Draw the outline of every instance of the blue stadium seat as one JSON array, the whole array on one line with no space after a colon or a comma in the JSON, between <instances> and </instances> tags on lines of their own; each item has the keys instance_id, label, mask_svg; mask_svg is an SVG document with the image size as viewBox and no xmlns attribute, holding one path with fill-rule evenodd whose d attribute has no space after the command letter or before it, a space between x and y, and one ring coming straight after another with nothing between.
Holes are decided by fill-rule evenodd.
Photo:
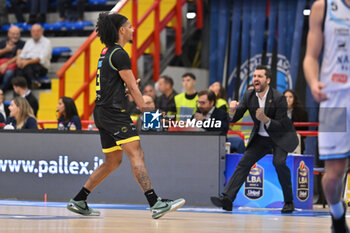
<instances>
[{"instance_id":1,"label":"blue stadium seat","mask_svg":"<svg viewBox=\"0 0 350 233\"><path fill-rule=\"evenodd\" d=\"M1 28L2 31L8 31L11 26L14 25L15 25L24 31L29 31L31 29L32 25L25 23L13 23L15 24L10 24L2 25Z\"/></svg>"},{"instance_id":2,"label":"blue stadium seat","mask_svg":"<svg viewBox=\"0 0 350 233\"><path fill-rule=\"evenodd\" d=\"M70 55L72 51L69 47L54 47L52 50L52 56Z\"/></svg>"},{"instance_id":3,"label":"blue stadium seat","mask_svg":"<svg viewBox=\"0 0 350 233\"><path fill-rule=\"evenodd\" d=\"M80 23L76 22L68 22L67 24L66 22L65 28L68 30L83 30L84 26Z\"/></svg>"},{"instance_id":4,"label":"blue stadium seat","mask_svg":"<svg viewBox=\"0 0 350 233\"><path fill-rule=\"evenodd\" d=\"M23 22L18 22L20 23L14 23L14 25L16 25L18 27L23 29L26 25L27 27L27 23Z\"/></svg>"},{"instance_id":5,"label":"blue stadium seat","mask_svg":"<svg viewBox=\"0 0 350 233\"><path fill-rule=\"evenodd\" d=\"M47 76L42 76L38 78L37 77L37 81L41 82L45 82L49 81L49 77Z\"/></svg>"},{"instance_id":6,"label":"blue stadium seat","mask_svg":"<svg viewBox=\"0 0 350 233\"><path fill-rule=\"evenodd\" d=\"M65 22L57 22L53 23L44 23L43 26L44 30L48 30L50 31L54 30L54 31L58 30L62 30L65 26Z\"/></svg>"},{"instance_id":7,"label":"blue stadium seat","mask_svg":"<svg viewBox=\"0 0 350 233\"><path fill-rule=\"evenodd\" d=\"M93 27L94 26L92 22L88 21L80 21L82 22L78 22L84 25L84 27L91 27L92 26Z\"/></svg>"},{"instance_id":8,"label":"blue stadium seat","mask_svg":"<svg viewBox=\"0 0 350 233\"><path fill-rule=\"evenodd\" d=\"M37 80L40 84L39 88L42 89L50 89L51 87L51 78L50 80L48 76L41 76L43 77L39 77Z\"/></svg>"},{"instance_id":9,"label":"blue stadium seat","mask_svg":"<svg viewBox=\"0 0 350 233\"><path fill-rule=\"evenodd\" d=\"M5 24L7 25L2 25L1 28L2 31L8 31L11 26L10 24Z\"/></svg>"},{"instance_id":10,"label":"blue stadium seat","mask_svg":"<svg viewBox=\"0 0 350 233\"><path fill-rule=\"evenodd\" d=\"M23 31L30 31L32 26L31 24L25 24L27 23L23 24L21 28L22 28Z\"/></svg>"},{"instance_id":11,"label":"blue stadium seat","mask_svg":"<svg viewBox=\"0 0 350 233\"><path fill-rule=\"evenodd\" d=\"M66 23L65 28L68 30L82 30L86 27L93 27L93 26L92 22L88 21L81 21L79 22L70 22Z\"/></svg>"},{"instance_id":12,"label":"blue stadium seat","mask_svg":"<svg viewBox=\"0 0 350 233\"><path fill-rule=\"evenodd\" d=\"M101 5L106 4L107 0L89 0L88 3L94 5Z\"/></svg>"}]
</instances>

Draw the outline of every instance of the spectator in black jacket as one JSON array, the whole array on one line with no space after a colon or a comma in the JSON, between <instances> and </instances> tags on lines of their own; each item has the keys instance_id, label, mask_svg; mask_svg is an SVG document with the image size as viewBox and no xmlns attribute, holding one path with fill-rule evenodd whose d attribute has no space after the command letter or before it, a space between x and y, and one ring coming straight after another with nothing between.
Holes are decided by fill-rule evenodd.
<instances>
[{"instance_id":1,"label":"spectator in black jacket","mask_svg":"<svg viewBox=\"0 0 350 233\"><path fill-rule=\"evenodd\" d=\"M0 123L4 123L6 120L6 119L9 115L9 111L8 106L4 104L4 94L3 90L0 89Z\"/></svg>"},{"instance_id":2,"label":"spectator in black jacket","mask_svg":"<svg viewBox=\"0 0 350 233\"><path fill-rule=\"evenodd\" d=\"M216 96L214 92L209 90L203 90L198 93L198 109L196 113L194 114L193 118L197 121L210 121L210 123L206 125L204 123L202 128L206 130L207 131L220 131L224 134L226 135L229 127L229 117L226 111L219 109L215 107L216 101Z\"/></svg>"},{"instance_id":3,"label":"spectator in black jacket","mask_svg":"<svg viewBox=\"0 0 350 233\"><path fill-rule=\"evenodd\" d=\"M23 77L19 76L14 78L13 78L11 82L12 82L13 89L16 95L26 98L33 110L35 117L37 114L37 113L39 106L37 98L34 96L30 89L28 89L28 85L26 79Z\"/></svg>"},{"instance_id":4,"label":"spectator in black jacket","mask_svg":"<svg viewBox=\"0 0 350 233\"><path fill-rule=\"evenodd\" d=\"M288 89L283 92L283 94L286 98L286 99L288 106L287 114L290 119L291 119L293 123L296 122L308 122L308 115L305 109L299 100L297 95L296 94L293 90ZM305 148L305 136L301 136L301 152L302 154ZM296 130L308 130L308 127L295 127Z\"/></svg>"},{"instance_id":5,"label":"spectator in black jacket","mask_svg":"<svg viewBox=\"0 0 350 233\"><path fill-rule=\"evenodd\" d=\"M173 85L174 83L172 78L166 75L164 75L159 78L158 83L158 87L159 91L163 94L157 99L156 107L160 109L161 112L165 112L167 114L176 114L176 108L174 100L175 95L177 95L177 92L173 89Z\"/></svg>"}]
</instances>

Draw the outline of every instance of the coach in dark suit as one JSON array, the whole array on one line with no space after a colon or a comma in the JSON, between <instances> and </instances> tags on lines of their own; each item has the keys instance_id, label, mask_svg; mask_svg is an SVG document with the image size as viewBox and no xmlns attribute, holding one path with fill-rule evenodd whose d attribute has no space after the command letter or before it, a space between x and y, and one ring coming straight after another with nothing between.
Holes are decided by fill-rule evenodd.
<instances>
[{"instance_id":1,"label":"coach in dark suit","mask_svg":"<svg viewBox=\"0 0 350 233\"><path fill-rule=\"evenodd\" d=\"M230 104L230 113L233 115L232 122L238 121L248 109L254 122L254 126L245 152L242 158L238 164L234 173L224 189L221 197L210 197L213 204L220 207L228 211L232 211L232 203L235 199L240 188L246 179L253 165L268 153L273 153L273 164L277 172L279 181L282 187L285 204L282 209L282 213L291 213L294 209L293 196L290 171L286 164L287 153L293 151L298 144L298 139L294 128L291 121L287 116L287 103L285 98L281 93L269 86L271 78L271 71L264 66L257 66L253 76L253 80L254 90L248 90L245 94L241 102L233 101Z\"/></svg>"},{"instance_id":2,"label":"coach in dark suit","mask_svg":"<svg viewBox=\"0 0 350 233\"><path fill-rule=\"evenodd\" d=\"M193 116L193 118L198 121L210 121L214 123L208 125L208 126L204 125L202 128L207 131L219 131L226 135L229 127L229 117L226 111L219 109L215 107L216 101L216 96L214 92L209 90L203 90L198 93L198 101L197 99L198 105L197 111ZM215 127L215 122L220 122L220 127Z\"/></svg>"}]
</instances>

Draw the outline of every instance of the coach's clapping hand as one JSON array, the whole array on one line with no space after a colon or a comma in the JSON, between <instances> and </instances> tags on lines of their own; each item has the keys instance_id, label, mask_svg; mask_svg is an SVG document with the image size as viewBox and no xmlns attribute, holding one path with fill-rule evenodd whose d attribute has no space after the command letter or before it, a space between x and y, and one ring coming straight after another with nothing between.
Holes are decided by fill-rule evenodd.
<instances>
[{"instance_id":1,"label":"coach's clapping hand","mask_svg":"<svg viewBox=\"0 0 350 233\"><path fill-rule=\"evenodd\" d=\"M231 101L230 104L229 110L230 114L234 114L239 104L239 102L234 100L235 101Z\"/></svg>"},{"instance_id":2,"label":"coach's clapping hand","mask_svg":"<svg viewBox=\"0 0 350 233\"><path fill-rule=\"evenodd\" d=\"M256 118L260 121L266 124L269 120L269 119L265 114L263 108L258 108L256 112Z\"/></svg>"}]
</instances>

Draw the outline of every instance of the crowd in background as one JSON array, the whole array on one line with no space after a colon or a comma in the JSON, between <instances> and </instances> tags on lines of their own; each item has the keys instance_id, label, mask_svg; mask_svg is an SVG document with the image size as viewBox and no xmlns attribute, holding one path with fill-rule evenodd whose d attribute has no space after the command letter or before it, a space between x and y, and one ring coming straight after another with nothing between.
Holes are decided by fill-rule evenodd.
<instances>
[{"instance_id":1,"label":"crowd in background","mask_svg":"<svg viewBox=\"0 0 350 233\"><path fill-rule=\"evenodd\" d=\"M182 86L184 91L178 94L174 89L174 79L168 75L162 75L156 84L152 83L148 83L144 85L142 91L144 101L148 111L153 112L158 110L161 114L162 125L173 126L171 122L192 120L197 121L217 120L221 122L220 127L211 124L200 127L194 127L186 129L192 131L218 131L225 135L227 134L230 128L234 130L243 132L247 140L251 131L251 127L229 126L230 118L229 113L229 107L225 95L225 91L220 82L213 82L207 89L198 91L196 89L196 76L192 73L186 73L182 75ZM38 110L38 102L28 87L28 83L26 78L21 75L12 79L11 83L16 96L11 102L10 108L4 105L3 90L0 90L0 123L5 124L5 129L37 129L36 115ZM59 99L57 107L57 130L80 130L83 128L73 99L68 97L63 97ZM283 93L286 98L288 106L288 117L294 122L307 122L308 118L307 114L294 91L287 90ZM127 111L131 113L131 118L136 124L137 129L141 131L155 131L145 128L143 116L138 109L129 95L129 105ZM243 152L245 141L238 137L228 137L228 140L231 144L231 152ZM252 122L248 112L247 112L241 121L246 122ZM18 97L24 97L28 105L18 103ZM305 148L304 137L301 137L301 153ZM307 130L307 127L297 127L296 130ZM158 131L164 131L170 129L161 127ZM16 115L21 111L21 118ZM252 89L255 87L251 85L247 89Z\"/></svg>"},{"instance_id":2,"label":"crowd in background","mask_svg":"<svg viewBox=\"0 0 350 233\"><path fill-rule=\"evenodd\" d=\"M46 16L49 8L49 4L55 1L45 0L9 0L9 5L6 4L6 0L0 0L0 25L9 24L8 15L9 10L14 13L17 23L25 23L30 24L43 23L47 22ZM85 0L69 1L71 0L56 0L56 8L58 13L61 21L83 21L84 15L85 5L87 1ZM28 18L26 19L23 12L29 12Z\"/></svg>"},{"instance_id":3,"label":"crowd in background","mask_svg":"<svg viewBox=\"0 0 350 233\"><path fill-rule=\"evenodd\" d=\"M7 38L0 41L0 87L3 91L7 91L10 85L12 79L16 76L21 76L25 78L29 87L37 88L41 85L39 81L41 78L47 75L50 64L52 49L50 40L44 36L44 30L40 24L34 24L31 29L31 38L26 41L21 40L20 33L20 29L14 25L10 27Z\"/></svg>"}]
</instances>

